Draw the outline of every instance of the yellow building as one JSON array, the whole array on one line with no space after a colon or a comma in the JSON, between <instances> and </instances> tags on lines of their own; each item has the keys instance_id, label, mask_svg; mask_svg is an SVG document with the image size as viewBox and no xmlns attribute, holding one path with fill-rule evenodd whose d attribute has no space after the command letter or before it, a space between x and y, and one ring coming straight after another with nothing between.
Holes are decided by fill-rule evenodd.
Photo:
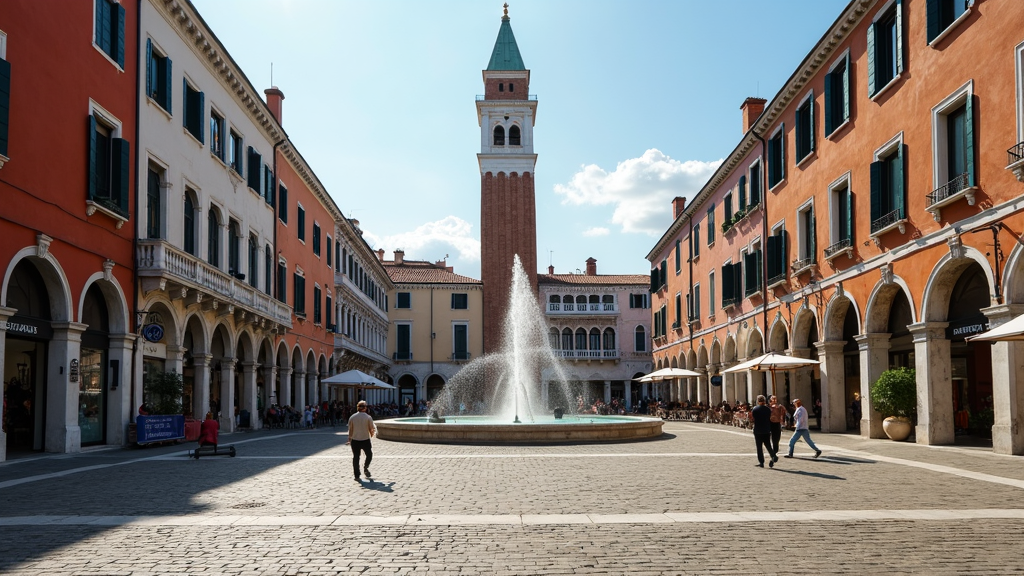
<instances>
[{"instance_id":1,"label":"yellow building","mask_svg":"<svg viewBox=\"0 0 1024 576\"><path fill-rule=\"evenodd\" d=\"M393 261L384 261L382 249L378 254L395 288L388 293L389 311L388 352L392 359L391 376L399 391L400 402L428 400L436 396L447 382L469 362L483 354L483 285L481 281L456 274L443 260L436 263L405 260L403 250L395 250Z\"/></svg>"}]
</instances>

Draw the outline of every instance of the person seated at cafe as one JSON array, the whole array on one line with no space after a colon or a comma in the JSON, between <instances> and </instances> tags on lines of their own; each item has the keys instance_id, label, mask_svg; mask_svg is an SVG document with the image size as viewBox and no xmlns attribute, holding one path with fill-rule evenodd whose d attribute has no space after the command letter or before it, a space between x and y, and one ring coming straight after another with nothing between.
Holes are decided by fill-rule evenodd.
<instances>
[{"instance_id":1,"label":"person seated at cafe","mask_svg":"<svg viewBox=\"0 0 1024 576\"><path fill-rule=\"evenodd\" d=\"M202 446L212 445L216 449L218 442L219 423L213 418L212 412L208 412L200 428L200 435L198 439L199 445Z\"/></svg>"}]
</instances>

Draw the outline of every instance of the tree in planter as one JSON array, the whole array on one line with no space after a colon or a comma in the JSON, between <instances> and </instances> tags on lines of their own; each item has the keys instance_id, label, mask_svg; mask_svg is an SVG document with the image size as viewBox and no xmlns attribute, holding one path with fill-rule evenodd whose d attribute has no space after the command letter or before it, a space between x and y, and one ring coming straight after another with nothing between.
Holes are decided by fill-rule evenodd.
<instances>
[{"instance_id":1,"label":"tree in planter","mask_svg":"<svg viewBox=\"0 0 1024 576\"><path fill-rule=\"evenodd\" d=\"M184 388L181 374L172 371L170 372L147 372L144 381L144 397L149 405L152 414L167 415L177 415L182 413L182 397Z\"/></svg>"},{"instance_id":2,"label":"tree in planter","mask_svg":"<svg viewBox=\"0 0 1024 576\"><path fill-rule=\"evenodd\" d=\"M904 367L887 370L881 374L879 378L870 388L871 400L875 410L882 414L885 419L883 426L887 435L894 440L902 440L909 436L911 428L911 419L916 415L917 407L916 378L916 370Z\"/></svg>"}]
</instances>

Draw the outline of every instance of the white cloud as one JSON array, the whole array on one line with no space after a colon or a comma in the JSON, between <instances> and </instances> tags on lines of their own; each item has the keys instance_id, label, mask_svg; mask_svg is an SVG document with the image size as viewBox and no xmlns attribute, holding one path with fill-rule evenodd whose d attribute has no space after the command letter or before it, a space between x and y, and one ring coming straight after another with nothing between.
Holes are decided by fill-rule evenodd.
<instances>
[{"instance_id":1,"label":"white cloud","mask_svg":"<svg viewBox=\"0 0 1024 576\"><path fill-rule=\"evenodd\" d=\"M614 205L611 223L621 226L622 232L647 234L655 237L662 234L672 220L671 200L678 195L690 199L709 179L722 160L707 162L697 160L681 161L670 158L656 149L649 149L640 157L619 162L614 171L609 172L596 165L585 165L572 177L569 183L555 185L554 192L564 196L563 204L602 206Z\"/></svg>"},{"instance_id":2,"label":"white cloud","mask_svg":"<svg viewBox=\"0 0 1024 576\"><path fill-rule=\"evenodd\" d=\"M459 217L452 215L437 221L425 223L411 231L380 235L364 229L364 237L373 249L382 248L386 251L385 258L392 259L395 248L405 250L405 258L412 260L422 260L432 262L443 259L447 253L449 265L456 265L456 273L472 276L479 270L480 252L480 240L473 235L472 225Z\"/></svg>"},{"instance_id":3,"label":"white cloud","mask_svg":"<svg viewBox=\"0 0 1024 576\"><path fill-rule=\"evenodd\" d=\"M603 227L595 227L585 230L582 234L583 236L588 237L606 236L610 234L610 229Z\"/></svg>"}]
</instances>

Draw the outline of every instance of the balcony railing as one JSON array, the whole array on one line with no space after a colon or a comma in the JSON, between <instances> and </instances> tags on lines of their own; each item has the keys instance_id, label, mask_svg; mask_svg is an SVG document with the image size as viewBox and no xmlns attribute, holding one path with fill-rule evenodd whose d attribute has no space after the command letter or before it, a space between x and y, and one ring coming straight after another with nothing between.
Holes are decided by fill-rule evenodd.
<instances>
[{"instance_id":1,"label":"balcony railing","mask_svg":"<svg viewBox=\"0 0 1024 576\"><path fill-rule=\"evenodd\" d=\"M561 313L586 314L615 314L619 312L618 304L610 303L548 303L547 310L548 313Z\"/></svg>"},{"instance_id":2,"label":"balcony railing","mask_svg":"<svg viewBox=\"0 0 1024 576\"><path fill-rule=\"evenodd\" d=\"M723 308L727 308L731 306L735 306L739 302L739 298L735 297L731 297L727 298L723 298L722 303Z\"/></svg>"},{"instance_id":3,"label":"balcony railing","mask_svg":"<svg viewBox=\"0 0 1024 576\"><path fill-rule=\"evenodd\" d=\"M456 361L466 361L470 360L471 354L468 352L456 352L452 354L451 360Z\"/></svg>"},{"instance_id":4,"label":"balcony railing","mask_svg":"<svg viewBox=\"0 0 1024 576\"><path fill-rule=\"evenodd\" d=\"M824 250L825 259L828 259L844 251L852 248L852 238L845 238L831 245Z\"/></svg>"},{"instance_id":5,"label":"balcony railing","mask_svg":"<svg viewBox=\"0 0 1024 576\"><path fill-rule=\"evenodd\" d=\"M812 256L796 260L792 264L792 269L794 272L803 270L815 264L816 260L814 256ZM769 282L770 285L773 282Z\"/></svg>"},{"instance_id":6,"label":"balcony railing","mask_svg":"<svg viewBox=\"0 0 1024 576\"><path fill-rule=\"evenodd\" d=\"M527 100L532 101L537 101L538 99L537 94L531 94L527 96ZM482 101L486 100L485 95L476 95L475 100L478 101ZM521 99L511 98L507 100L509 101L523 100ZM506 101L505 99L501 99L502 101Z\"/></svg>"},{"instance_id":7,"label":"balcony railing","mask_svg":"<svg viewBox=\"0 0 1024 576\"><path fill-rule=\"evenodd\" d=\"M1024 142L1021 142L1007 150L1008 156L1008 165L1012 165L1023 160L1024 160Z\"/></svg>"},{"instance_id":8,"label":"balcony railing","mask_svg":"<svg viewBox=\"0 0 1024 576\"><path fill-rule=\"evenodd\" d=\"M786 273L784 272L779 274L778 274L768 280L768 286L771 287L780 284L784 283L786 279Z\"/></svg>"},{"instance_id":9,"label":"balcony railing","mask_svg":"<svg viewBox=\"0 0 1024 576\"><path fill-rule=\"evenodd\" d=\"M927 195L927 205L929 208L936 205L969 187L969 175L965 172L954 177L951 181Z\"/></svg>"},{"instance_id":10,"label":"balcony railing","mask_svg":"<svg viewBox=\"0 0 1024 576\"><path fill-rule=\"evenodd\" d=\"M871 233L874 234L898 222L903 219L902 217L901 210L897 209L890 212L878 219L871 222Z\"/></svg>"},{"instance_id":11,"label":"balcony railing","mask_svg":"<svg viewBox=\"0 0 1024 576\"><path fill-rule=\"evenodd\" d=\"M291 309L287 304L281 302L192 255L171 246L162 240L139 240L137 252L138 275L143 279L150 278L164 279L211 296L211 300L220 300L232 305L241 306L259 315L270 319L289 328L292 328Z\"/></svg>"},{"instance_id":12,"label":"balcony railing","mask_svg":"<svg viewBox=\"0 0 1024 576\"><path fill-rule=\"evenodd\" d=\"M568 359L585 360L616 359L620 356L618 350L553 350L554 356Z\"/></svg>"}]
</instances>

